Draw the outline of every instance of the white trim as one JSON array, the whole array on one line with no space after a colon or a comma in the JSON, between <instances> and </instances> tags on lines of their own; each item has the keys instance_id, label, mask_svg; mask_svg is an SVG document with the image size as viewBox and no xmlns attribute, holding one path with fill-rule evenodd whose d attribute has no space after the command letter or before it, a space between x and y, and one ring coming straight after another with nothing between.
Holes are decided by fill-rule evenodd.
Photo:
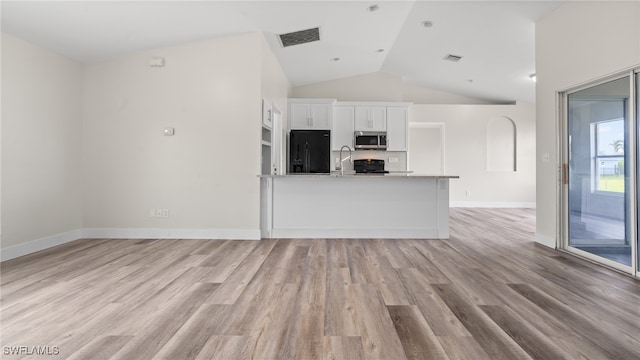
<instances>
[{"instance_id":1,"label":"white trim","mask_svg":"<svg viewBox=\"0 0 640 360\"><path fill-rule=\"evenodd\" d=\"M148 239L216 239L239 240L260 240L260 230L230 229L162 229L158 228L138 229L134 228L130 229L116 228L89 228L82 231L83 238L110 238L125 239L130 238L137 239L141 238Z\"/></svg>"},{"instance_id":2,"label":"white trim","mask_svg":"<svg viewBox=\"0 0 640 360\"><path fill-rule=\"evenodd\" d=\"M4 261L8 260L33 253L82 238L82 229L77 229L66 232L48 236L5 248L0 250L0 261Z\"/></svg>"},{"instance_id":3,"label":"white trim","mask_svg":"<svg viewBox=\"0 0 640 360\"><path fill-rule=\"evenodd\" d=\"M299 104L332 104L336 103L337 99L333 98L288 98L287 100L288 104L294 103Z\"/></svg>"},{"instance_id":4,"label":"white trim","mask_svg":"<svg viewBox=\"0 0 640 360\"><path fill-rule=\"evenodd\" d=\"M600 85L624 77L621 75L626 74L623 76L628 76L629 71L633 72L637 68L640 66L640 63L626 68L622 70L616 71L603 76L601 76L579 83L575 84L559 90L556 92L566 93L567 95L573 93L592 87Z\"/></svg>"},{"instance_id":5,"label":"white trim","mask_svg":"<svg viewBox=\"0 0 640 360\"><path fill-rule=\"evenodd\" d=\"M470 208L525 208L536 209L536 202L484 202L462 201L450 201L450 207L455 208L467 207Z\"/></svg>"},{"instance_id":6,"label":"white trim","mask_svg":"<svg viewBox=\"0 0 640 360\"><path fill-rule=\"evenodd\" d=\"M379 101L381 102L373 101L339 101L334 104L336 106L355 106L353 107L362 106L366 106L364 107L370 106L393 107L409 107L414 104L411 102L391 102Z\"/></svg>"},{"instance_id":7,"label":"white trim","mask_svg":"<svg viewBox=\"0 0 640 360\"><path fill-rule=\"evenodd\" d=\"M605 258L593 253L588 252L572 246L567 246L566 252L584 259L594 263L610 267L625 273L629 274L634 275L633 267Z\"/></svg>"},{"instance_id":8,"label":"white trim","mask_svg":"<svg viewBox=\"0 0 640 360\"><path fill-rule=\"evenodd\" d=\"M556 240L553 238L536 232L534 240L535 242L553 249L556 249Z\"/></svg>"},{"instance_id":9,"label":"white trim","mask_svg":"<svg viewBox=\"0 0 640 360\"><path fill-rule=\"evenodd\" d=\"M273 229L272 234L273 238L300 238L304 239L323 238L365 238L388 239L439 239L448 238L448 232L443 232L439 233L438 229L432 228L422 228L418 229Z\"/></svg>"}]
</instances>

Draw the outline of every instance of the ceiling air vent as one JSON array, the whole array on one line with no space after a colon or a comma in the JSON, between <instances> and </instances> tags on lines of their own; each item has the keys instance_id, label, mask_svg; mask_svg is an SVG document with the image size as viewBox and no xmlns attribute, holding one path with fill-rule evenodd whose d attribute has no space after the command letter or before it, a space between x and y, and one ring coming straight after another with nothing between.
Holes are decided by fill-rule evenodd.
<instances>
[{"instance_id":1,"label":"ceiling air vent","mask_svg":"<svg viewBox=\"0 0 640 360\"><path fill-rule=\"evenodd\" d=\"M283 47L285 47L307 43L316 41L320 40L319 32L319 28L316 27L311 29L303 30L279 35L281 42Z\"/></svg>"},{"instance_id":2,"label":"ceiling air vent","mask_svg":"<svg viewBox=\"0 0 640 360\"><path fill-rule=\"evenodd\" d=\"M455 62L457 62L461 60L462 58L462 56L455 55L449 54L447 54L444 58L444 60Z\"/></svg>"}]
</instances>

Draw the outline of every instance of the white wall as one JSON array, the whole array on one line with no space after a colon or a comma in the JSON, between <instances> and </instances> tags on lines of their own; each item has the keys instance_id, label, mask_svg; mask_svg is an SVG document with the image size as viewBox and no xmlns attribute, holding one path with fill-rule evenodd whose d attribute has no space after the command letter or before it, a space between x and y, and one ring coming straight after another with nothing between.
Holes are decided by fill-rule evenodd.
<instances>
[{"instance_id":1,"label":"white wall","mask_svg":"<svg viewBox=\"0 0 640 360\"><path fill-rule=\"evenodd\" d=\"M12 36L2 33L2 40L2 180L2 240L3 258L7 257L7 252L14 252L19 247L28 247L34 251L33 241L54 236L64 236L69 232L78 232L82 226L81 177L81 128L82 66L78 63Z\"/></svg>"},{"instance_id":2,"label":"white wall","mask_svg":"<svg viewBox=\"0 0 640 360\"><path fill-rule=\"evenodd\" d=\"M293 97L324 98L336 98L340 101L416 101L410 110L410 122L444 123L446 137L445 142L445 174L450 175L460 175L460 180L451 180L451 194L450 199L455 206L492 206L535 207L535 105L520 103L513 105L497 105L485 104L482 100L469 98L425 88L403 82L400 76L379 72L293 88ZM487 171L487 127L492 119L506 116L515 122L517 129L517 172ZM401 159L405 165L407 160ZM466 196L468 190L471 196Z\"/></svg>"},{"instance_id":3,"label":"white wall","mask_svg":"<svg viewBox=\"0 0 640 360\"><path fill-rule=\"evenodd\" d=\"M536 90L537 174L537 218L536 241L554 247L557 235L556 189L558 182L557 174L559 165L556 143L558 136L556 129L556 92L640 64L640 1L616 1L584 2L566 2L556 10L536 23L536 62L537 84ZM542 161L543 154L549 154L551 160L547 163Z\"/></svg>"},{"instance_id":4,"label":"white wall","mask_svg":"<svg viewBox=\"0 0 640 360\"><path fill-rule=\"evenodd\" d=\"M82 237L259 238L259 212L260 128L263 97L269 98L286 115L286 100L290 91L288 80L261 33L249 33L128 55L111 61L84 66L8 35L2 33L2 232L2 259L8 259ZM150 208L170 209L170 218L150 218ZM155 57L165 58L165 67L151 68L148 61ZM163 136L163 127L175 127L175 136Z\"/></svg>"},{"instance_id":5,"label":"white wall","mask_svg":"<svg viewBox=\"0 0 640 360\"><path fill-rule=\"evenodd\" d=\"M287 100L292 90L289 82L281 66L263 34L261 33L261 85L262 99L266 100L281 112L280 141L280 165L282 168L286 167L286 127L287 113L288 111ZM278 138L274 135L275 142ZM274 128L273 131L279 130Z\"/></svg>"},{"instance_id":6,"label":"white wall","mask_svg":"<svg viewBox=\"0 0 640 360\"><path fill-rule=\"evenodd\" d=\"M287 106L287 100L292 89L284 71L281 66L263 34L259 33L261 48L261 90L263 98L269 99L280 111L286 118Z\"/></svg>"},{"instance_id":7,"label":"white wall","mask_svg":"<svg viewBox=\"0 0 640 360\"><path fill-rule=\"evenodd\" d=\"M381 101L402 102L402 80L400 76L379 72L377 72L322 82L303 86L297 86L292 89L292 97L299 98L334 98L340 101Z\"/></svg>"},{"instance_id":8,"label":"white wall","mask_svg":"<svg viewBox=\"0 0 640 360\"><path fill-rule=\"evenodd\" d=\"M410 102L422 104L486 104L484 100L466 97L450 93L427 88L417 85L404 82L402 76L380 72L360 75L292 88L292 97L301 98L334 98L340 101L375 101L398 102Z\"/></svg>"},{"instance_id":9,"label":"white wall","mask_svg":"<svg viewBox=\"0 0 640 360\"><path fill-rule=\"evenodd\" d=\"M527 103L519 103L515 105L412 105L410 113L410 122L443 123L445 134L445 175L459 175L460 179L451 179L450 201L454 206L529 207L535 206L535 106ZM487 129L492 119L507 117L515 123L517 140L516 152L517 162L517 171L488 171L487 166Z\"/></svg>"},{"instance_id":10,"label":"white wall","mask_svg":"<svg viewBox=\"0 0 640 360\"><path fill-rule=\"evenodd\" d=\"M403 85L403 102L410 102L418 104L489 104L490 102L480 99L473 98L428 88L414 84L404 82Z\"/></svg>"},{"instance_id":11,"label":"white wall","mask_svg":"<svg viewBox=\"0 0 640 360\"><path fill-rule=\"evenodd\" d=\"M139 53L86 67L83 134L84 146L83 158L85 191L84 202L84 226L91 229L108 229L106 233L122 230L121 235L145 229L173 229L170 233L156 232L161 237L186 231L182 236L199 237L254 238L259 237L259 194L260 144L261 98L263 92L281 98L279 84L272 91L267 84L261 84L262 33L249 33ZM170 218L151 218L148 211L152 208L170 209ZM163 57L167 64L161 68L149 68L149 60L153 57ZM162 129L167 126L175 128L175 136L163 136ZM104 230L93 230L95 234L104 235Z\"/></svg>"}]
</instances>

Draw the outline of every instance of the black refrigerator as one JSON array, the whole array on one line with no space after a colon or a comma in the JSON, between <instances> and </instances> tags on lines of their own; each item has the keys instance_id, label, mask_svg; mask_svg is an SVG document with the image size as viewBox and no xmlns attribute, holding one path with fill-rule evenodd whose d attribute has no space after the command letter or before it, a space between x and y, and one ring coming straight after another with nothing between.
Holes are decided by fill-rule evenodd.
<instances>
[{"instance_id":1,"label":"black refrigerator","mask_svg":"<svg viewBox=\"0 0 640 360\"><path fill-rule=\"evenodd\" d=\"M289 173L330 173L330 159L331 155L330 134L330 130L292 130L290 133L290 140Z\"/></svg>"}]
</instances>

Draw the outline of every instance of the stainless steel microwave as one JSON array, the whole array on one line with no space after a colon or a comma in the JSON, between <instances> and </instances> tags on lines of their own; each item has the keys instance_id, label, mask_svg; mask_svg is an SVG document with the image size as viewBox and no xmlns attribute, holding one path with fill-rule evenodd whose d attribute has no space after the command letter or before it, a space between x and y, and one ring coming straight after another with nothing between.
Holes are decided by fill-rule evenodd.
<instances>
[{"instance_id":1,"label":"stainless steel microwave","mask_svg":"<svg viewBox=\"0 0 640 360\"><path fill-rule=\"evenodd\" d=\"M356 150L387 150L387 132L375 132L355 131L354 134L354 146Z\"/></svg>"}]
</instances>

